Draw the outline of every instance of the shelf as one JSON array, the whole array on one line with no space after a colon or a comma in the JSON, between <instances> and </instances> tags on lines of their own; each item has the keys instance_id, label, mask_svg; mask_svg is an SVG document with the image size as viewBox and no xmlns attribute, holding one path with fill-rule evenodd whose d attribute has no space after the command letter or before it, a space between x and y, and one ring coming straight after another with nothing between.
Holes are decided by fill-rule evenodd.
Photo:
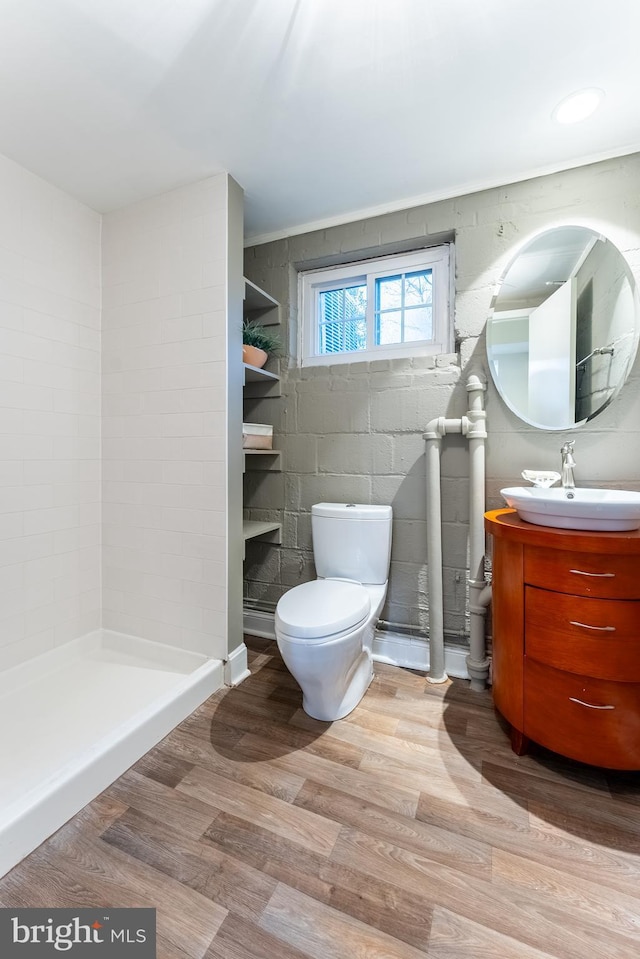
<instances>
[{"instance_id":1,"label":"shelf","mask_svg":"<svg viewBox=\"0 0 640 959\"><path fill-rule=\"evenodd\" d=\"M244 278L245 290L243 314L245 319L255 320L259 319L263 325L276 325L280 323L280 310L279 303L249 280Z\"/></svg>"},{"instance_id":2,"label":"shelf","mask_svg":"<svg viewBox=\"0 0 640 959\"><path fill-rule=\"evenodd\" d=\"M280 523L275 522L243 520L243 537L245 542L251 539L259 539L274 544L281 544L281 532L282 528Z\"/></svg>"},{"instance_id":3,"label":"shelf","mask_svg":"<svg viewBox=\"0 0 640 959\"><path fill-rule=\"evenodd\" d=\"M277 471L282 471L281 454L281 450L259 450L243 449L243 473L248 468L252 470ZM250 457L248 466L246 457Z\"/></svg>"},{"instance_id":4,"label":"shelf","mask_svg":"<svg viewBox=\"0 0 640 959\"><path fill-rule=\"evenodd\" d=\"M245 540L276 532L279 534L281 531L281 524L276 522L266 521L259 521L243 520L243 535Z\"/></svg>"},{"instance_id":5,"label":"shelf","mask_svg":"<svg viewBox=\"0 0 640 959\"><path fill-rule=\"evenodd\" d=\"M244 396L246 399L279 397L281 394L281 388L280 377L276 374L270 372L247 364L243 364L244 370Z\"/></svg>"},{"instance_id":6,"label":"shelf","mask_svg":"<svg viewBox=\"0 0 640 959\"><path fill-rule=\"evenodd\" d=\"M248 364L243 364L244 368L244 379L245 383L250 382L275 381L279 381L280 377L276 374L270 372L262 368L255 367Z\"/></svg>"}]
</instances>

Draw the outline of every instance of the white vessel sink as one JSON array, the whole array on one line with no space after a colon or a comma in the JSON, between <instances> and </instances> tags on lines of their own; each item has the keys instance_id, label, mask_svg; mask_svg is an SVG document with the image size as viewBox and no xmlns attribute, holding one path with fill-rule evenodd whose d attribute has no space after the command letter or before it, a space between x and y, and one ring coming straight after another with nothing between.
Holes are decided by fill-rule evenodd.
<instances>
[{"instance_id":1,"label":"white vessel sink","mask_svg":"<svg viewBox=\"0 0 640 959\"><path fill-rule=\"evenodd\" d=\"M570 490L558 488L512 487L502 489L501 494L509 506L515 509L523 520L538 525L570 529L613 531L640 529L640 492L606 489L575 488Z\"/></svg>"}]
</instances>

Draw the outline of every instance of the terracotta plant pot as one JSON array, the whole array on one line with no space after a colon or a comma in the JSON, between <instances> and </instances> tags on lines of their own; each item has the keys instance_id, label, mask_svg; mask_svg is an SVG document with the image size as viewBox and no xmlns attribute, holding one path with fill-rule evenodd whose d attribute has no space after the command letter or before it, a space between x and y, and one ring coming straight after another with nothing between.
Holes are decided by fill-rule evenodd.
<instances>
[{"instance_id":1,"label":"terracotta plant pot","mask_svg":"<svg viewBox=\"0 0 640 959\"><path fill-rule=\"evenodd\" d=\"M243 344L243 362L250 365L261 369L265 364L268 358L268 355L265 351L253 346Z\"/></svg>"}]
</instances>

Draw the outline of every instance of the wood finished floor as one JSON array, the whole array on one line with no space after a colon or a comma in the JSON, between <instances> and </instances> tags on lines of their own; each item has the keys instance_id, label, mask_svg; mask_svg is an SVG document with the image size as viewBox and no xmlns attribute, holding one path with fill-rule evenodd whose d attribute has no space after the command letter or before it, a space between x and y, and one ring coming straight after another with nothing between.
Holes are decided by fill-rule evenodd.
<instances>
[{"instance_id":1,"label":"wood finished floor","mask_svg":"<svg viewBox=\"0 0 640 959\"><path fill-rule=\"evenodd\" d=\"M640 954L640 774L610 773L566 761L543 751L517 758L487 694L471 693L464 681L429 687L422 675L381 664L363 702L347 719L330 725L311 720L301 709L301 692L284 667L273 642L249 639L251 677L237 689L219 691L93 802L0 881L0 906L151 906L157 908L159 959L382 959L388 957L447 959L637 959Z\"/></svg>"}]
</instances>

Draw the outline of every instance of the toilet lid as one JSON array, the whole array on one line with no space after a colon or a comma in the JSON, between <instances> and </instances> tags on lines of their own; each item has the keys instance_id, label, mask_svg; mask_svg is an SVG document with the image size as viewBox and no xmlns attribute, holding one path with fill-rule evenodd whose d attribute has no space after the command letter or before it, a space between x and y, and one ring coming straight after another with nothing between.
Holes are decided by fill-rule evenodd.
<instances>
[{"instance_id":1,"label":"toilet lid","mask_svg":"<svg viewBox=\"0 0 640 959\"><path fill-rule=\"evenodd\" d=\"M365 620L370 610L370 600L368 591L360 584L344 581L323 579L302 584L288 591L278 602L276 613L276 625L280 626L283 633L300 638L327 638L333 634L355 627Z\"/></svg>"}]
</instances>

